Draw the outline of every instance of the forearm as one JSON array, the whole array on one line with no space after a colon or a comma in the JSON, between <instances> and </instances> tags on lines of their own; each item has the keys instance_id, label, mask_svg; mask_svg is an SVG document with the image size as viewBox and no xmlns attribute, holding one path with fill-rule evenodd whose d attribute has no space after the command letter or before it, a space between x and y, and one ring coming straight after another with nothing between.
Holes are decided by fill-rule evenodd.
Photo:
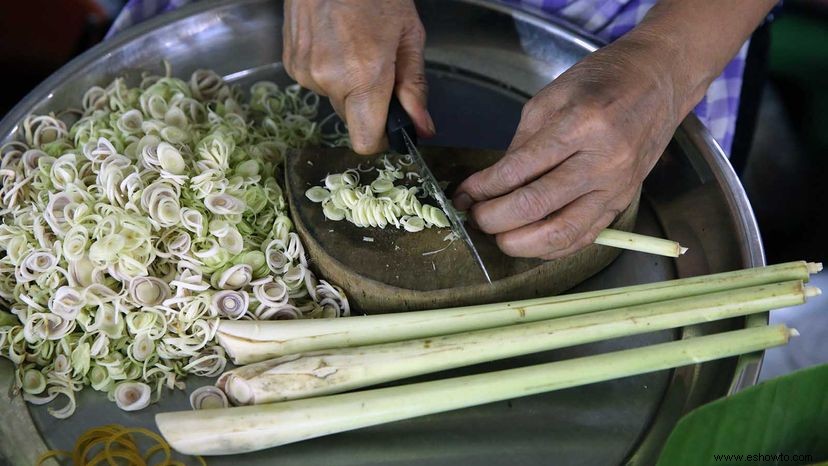
<instances>
[{"instance_id":1,"label":"forearm","mask_svg":"<svg viewBox=\"0 0 828 466\"><path fill-rule=\"evenodd\" d=\"M777 2L777 0L660 0L650 11L639 25L620 40L632 42L648 50L658 62L656 68L663 79L668 79L674 93L675 109L679 118L683 118L699 102L714 79L719 76L727 64L738 52L741 46Z\"/></svg>"}]
</instances>

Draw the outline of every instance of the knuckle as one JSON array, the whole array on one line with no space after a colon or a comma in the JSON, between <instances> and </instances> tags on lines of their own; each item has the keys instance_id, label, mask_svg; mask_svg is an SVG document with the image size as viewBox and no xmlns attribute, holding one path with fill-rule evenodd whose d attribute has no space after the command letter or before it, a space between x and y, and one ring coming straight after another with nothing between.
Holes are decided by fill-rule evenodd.
<instances>
[{"instance_id":1,"label":"knuckle","mask_svg":"<svg viewBox=\"0 0 828 466\"><path fill-rule=\"evenodd\" d=\"M538 114L538 109L537 111L535 104L534 106L531 100L522 107L521 112L521 121L532 120L530 119L536 118Z\"/></svg>"},{"instance_id":2,"label":"knuckle","mask_svg":"<svg viewBox=\"0 0 828 466\"><path fill-rule=\"evenodd\" d=\"M506 189L521 185L523 181L523 177L520 170L520 165L518 162L521 156L513 156L513 160L504 161L496 166L493 175L493 183L497 188Z\"/></svg>"},{"instance_id":3,"label":"knuckle","mask_svg":"<svg viewBox=\"0 0 828 466\"><path fill-rule=\"evenodd\" d=\"M492 198L495 191L493 188L491 183L486 180L485 173L481 172L469 177L465 183L466 192L476 201L482 201Z\"/></svg>"},{"instance_id":4,"label":"knuckle","mask_svg":"<svg viewBox=\"0 0 828 466\"><path fill-rule=\"evenodd\" d=\"M311 63L307 70L307 74L308 78L320 86L325 88L330 87L335 80L331 80L331 75L336 73L332 73L329 65L312 62Z\"/></svg>"},{"instance_id":5,"label":"knuckle","mask_svg":"<svg viewBox=\"0 0 828 466\"><path fill-rule=\"evenodd\" d=\"M546 245L553 251L567 249L576 245L579 241L583 239L584 233L579 225L572 221L561 218L558 222L554 222L546 229Z\"/></svg>"},{"instance_id":6,"label":"knuckle","mask_svg":"<svg viewBox=\"0 0 828 466\"><path fill-rule=\"evenodd\" d=\"M582 248L593 243L596 239L602 230L608 226L614 219L614 216L610 217L608 216L604 218L609 218L609 221L605 222L603 220L598 224L597 224L582 234L579 240L574 243L574 247Z\"/></svg>"},{"instance_id":7,"label":"knuckle","mask_svg":"<svg viewBox=\"0 0 828 466\"><path fill-rule=\"evenodd\" d=\"M345 71L344 76L348 82L361 84L370 83L382 80L384 76L393 76L389 69L389 64L383 57L380 51L369 51L364 53L356 54L347 57L348 68Z\"/></svg>"},{"instance_id":8,"label":"knuckle","mask_svg":"<svg viewBox=\"0 0 828 466\"><path fill-rule=\"evenodd\" d=\"M517 214L525 219L532 221L542 218L548 214L547 207L547 199L545 193L540 189L534 186L527 186L516 191L515 209Z\"/></svg>"},{"instance_id":9,"label":"knuckle","mask_svg":"<svg viewBox=\"0 0 828 466\"><path fill-rule=\"evenodd\" d=\"M291 76L297 83L303 87L308 88L312 87L313 81L307 69L303 67L294 65L291 68Z\"/></svg>"},{"instance_id":10,"label":"knuckle","mask_svg":"<svg viewBox=\"0 0 828 466\"><path fill-rule=\"evenodd\" d=\"M428 88L427 79L424 71L420 70L417 70L405 76L404 81L401 82L401 86L406 86L416 91L421 92L425 92Z\"/></svg>"},{"instance_id":11,"label":"knuckle","mask_svg":"<svg viewBox=\"0 0 828 466\"><path fill-rule=\"evenodd\" d=\"M359 102L369 100L378 92L380 92L389 84L387 80L365 75L353 75L346 80L348 90L345 94L348 100Z\"/></svg>"},{"instance_id":12,"label":"knuckle","mask_svg":"<svg viewBox=\"0 0 828 466\"><path fill-rule=\"evenodd\" d=\"M422 23L418 18L416 22L409 32L412 41L416 44L421 46L425 44L426 40L426 32L424 27Z\"/></svg>"}]
</instances>

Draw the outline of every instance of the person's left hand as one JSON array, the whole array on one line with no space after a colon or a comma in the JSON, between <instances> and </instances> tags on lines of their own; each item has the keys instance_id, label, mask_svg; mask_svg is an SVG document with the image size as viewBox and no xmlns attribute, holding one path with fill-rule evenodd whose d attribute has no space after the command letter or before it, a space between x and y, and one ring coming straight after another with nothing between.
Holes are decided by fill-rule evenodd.
<instances>
[{"instance_id":1,"label":"person's left hand","mask_svg":"<svg viewBox=\"0 0 828 466\"><path fill-rule=\"evenodd\" d=\"M645 178L665 148L682 118L683 96L678 96L671 76L660 69L658 53L645 44L630 40L617 42L592 54L568 70L541 91L525 105L517 131L504 157L496 164L467 178L454 193L455 208L470 211L472 221L483 232L496 235L498 246L509 256L551 259L569 255L588 245L630 204Z\"/></svg>"}]
</instances>

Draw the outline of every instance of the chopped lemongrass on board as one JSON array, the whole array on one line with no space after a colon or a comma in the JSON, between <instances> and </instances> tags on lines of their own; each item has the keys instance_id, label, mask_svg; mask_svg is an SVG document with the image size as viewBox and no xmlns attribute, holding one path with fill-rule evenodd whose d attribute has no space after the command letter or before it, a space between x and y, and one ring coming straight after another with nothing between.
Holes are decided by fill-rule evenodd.
<instances>
[{"instance_id":1,"label":"chopped lemongrass on board","mask_svg":"<svg viewBox=\"0 0 828 466\"><path fill-rule=\"evenodd\" d=\"M793 280L808 281L810 274L821 271L821 264L800 261L640 285L511 302L401 313L363 316L357 319L318 319L310 321L257 322L220 320L217 339L235 364L247 364L285 355L328 349L369 345L463 332L587 313L628 306L659 302L679 298Z\"/></svg>"},{"instance_id":2,"label":"chopped lemongrass on board","mask_svg":"<svg viewBox=\"0 0 828 466\"><path fill-rule=\"evenodd\" d=\"M489 403L714 360L762 350L787 343L794 331L782 325L768 327L760 327L692 338L632 349L531 366L454 378L277 403L212 410L160 413L154 418L161 433L174 449L184 454L219 455L245 453L355 429Z\"/></svg>"},{"instance_id":3,"label":"chopped lemongrass on board","mask_svg":"<svg viewBox=\"0 0 828 466\"><path fill-rule=\"evenodd\" d=\"M306 198L315 203L321 203L324 216L331 221L345 220L359 227L375 227L384 228L390 226L412 232L434 227L443 228L451 225L442 209L421 202L420 198L425 196L425 190L420 186L395 185L395 181L404 180L403 168L406 164L405 159L393 164L386 155L382 160L383 168L367 169L360 167L340 173L327 175L323 181L324 186L313 186L305 192ZM377 171L377 178L369 184L360 184L362 173ZM419 176L413 176L418 183ZM408 175L417 174L409 171Z\"/></svg>"}]
</instances>

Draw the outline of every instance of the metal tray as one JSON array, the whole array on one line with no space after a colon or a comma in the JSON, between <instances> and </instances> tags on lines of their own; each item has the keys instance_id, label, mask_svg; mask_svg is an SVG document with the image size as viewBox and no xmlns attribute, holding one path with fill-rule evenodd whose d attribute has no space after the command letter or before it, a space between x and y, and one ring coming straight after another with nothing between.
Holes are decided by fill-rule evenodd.
<instances>
[{"instance_id":1,"label":"metal tray","mask_svg":"<svg viewBox=\"0 0 828 466\"><path fill-rule=\"evenodd\" d=\"M594 465L653 464L666 436L681 415L700 404L754 383L761 355L756 354L446 413L345 433L239 457L211 458L209 464L352 465L379 464ZM428 35L427 57L431 87L430 106L441 134L430 143L449 146L505 148L518 122L522 102L567 68L600 45L598 40L544 15L484 1L419 0L418 4ZM141 70L159 69L160 58L172 62L176 75L185 76L197 68L209 67L242 84L264 78L287 81L280 64L281 2L261 0L203 1L151 20L83 54L40 85L0 122L0 139L9 140L25 114L75 106L85 89L120 75L137 76ZM647 234L666 235L690 247L690 252L677 261L625 252L611 266L578 287L580 291L710 273L765 264L761 242L747 198L721 150L695 117L689 116L679 129L665 154L646 182L636 231ZM162 402L138 413L122 412L100 394L86 390L79 395L79 410L69 420L55 421L41 408L0 400L4 429L27 441L16 443L4 434L0 440L0 458L22 458L26 448L69 448L80 433L94 425L114 423L152 427L154 413L188 407L186 393L166 393ZM452 371L457 374L542 362L767 323L767 314L739 319L565 349ZM8 361L0 361L0 382L8 381L11 371ZM24 437L27 428L36 428L42 439ZM210 382L191 378L188 389Z\"/></svg>"}]
</instances>

